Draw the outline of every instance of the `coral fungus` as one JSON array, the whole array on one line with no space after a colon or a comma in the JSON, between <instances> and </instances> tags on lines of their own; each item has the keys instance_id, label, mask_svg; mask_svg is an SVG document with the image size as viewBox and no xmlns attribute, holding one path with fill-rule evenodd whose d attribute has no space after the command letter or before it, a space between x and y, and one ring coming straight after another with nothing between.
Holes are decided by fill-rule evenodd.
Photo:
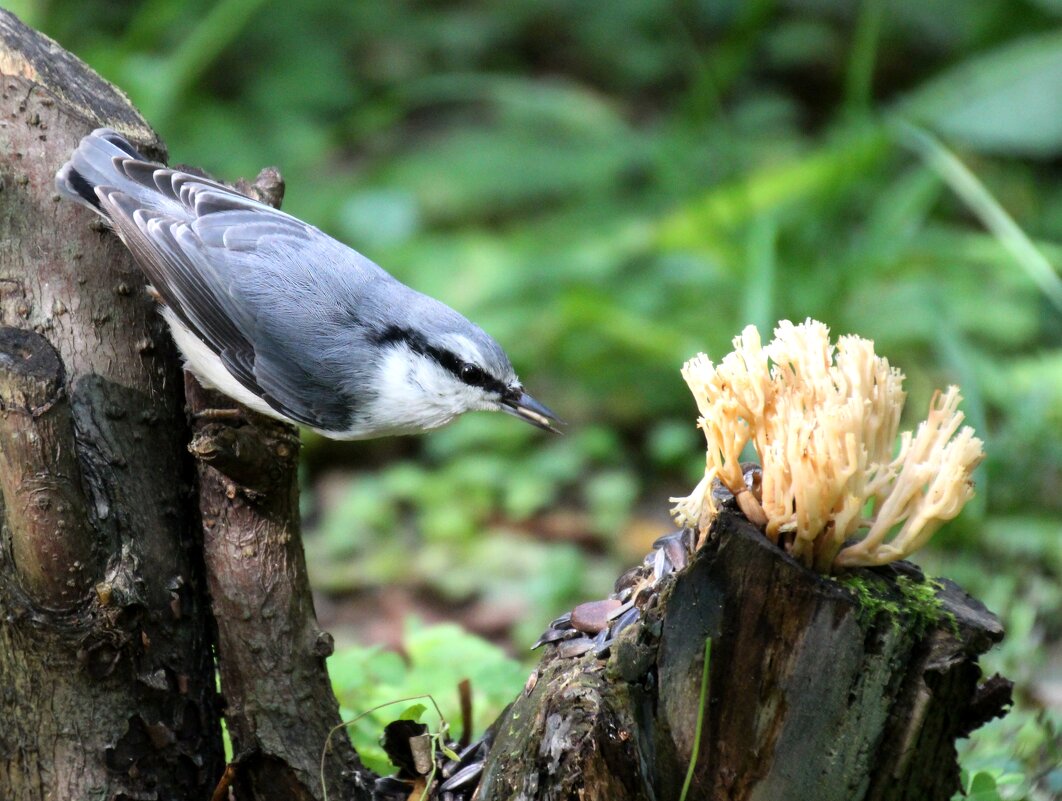
<instances>
[{"instance_id":1,"label":"coral fungus","mask_svg":"<svg viewBox=\"0 0 1062 801\"><path fill-rule=\"evenodd\" d=\"M741 510L775 542L782 542L793 556L825 573L837 567L883 564L904 557L925 544L942 523L955 517L973 494L971 473L984 456L982 444L969 427L959 428L965 416L957 409L961 397L956 386L934 396L927 419L912 433L897 434L905 397L902 373L874 352L873 341L844 335L833 345L826 325L810 320L797 326L785 320L776 327L774 340L763 346L756 328L750 325L734 341L734 350L716 365L702 353L685 364L682 373L696 399L707 447L705 477L688 497L675 500L674 515L678 523L704 530L715 512L711 488L716 478L734 495ZM739 456L750 441L758 454L763 475L758 495L747 487Z\"/></svg>"}]
</instances>

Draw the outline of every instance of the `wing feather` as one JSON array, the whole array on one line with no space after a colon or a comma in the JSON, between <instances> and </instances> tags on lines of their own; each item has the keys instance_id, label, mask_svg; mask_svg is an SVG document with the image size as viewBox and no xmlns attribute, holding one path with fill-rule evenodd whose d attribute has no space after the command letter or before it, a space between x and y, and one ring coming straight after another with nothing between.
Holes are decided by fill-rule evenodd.
<instances>
[{"instance_id":1,"label":"wing feather","mask_svg":"<svg viewBox=\"0 0 1062 801\"><path fill-rule=\"evenodd\" d=\"M115 166L129 180L155 196L147 198L125 188L97 187L96 193L112 223L163 300L218 357L237 381L285 417L318 429L341 431L349 427L352 400L336 385L334 371L318 371L310 354L294 354L282 331L273 330L271 310L260 308L261 294L240 290L257 261L278 258L278 252L289 258L294 246L311 244L317 237L328 241L327 253L339 244L305 223L207 180L138 160L115 157Z\"/></svg>"}]
</instances>

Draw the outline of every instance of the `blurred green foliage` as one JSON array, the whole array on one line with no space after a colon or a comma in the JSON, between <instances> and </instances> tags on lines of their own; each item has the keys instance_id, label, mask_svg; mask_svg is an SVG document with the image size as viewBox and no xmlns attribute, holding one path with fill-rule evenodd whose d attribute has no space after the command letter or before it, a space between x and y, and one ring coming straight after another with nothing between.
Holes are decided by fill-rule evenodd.
<instances>
[{"instance_id":1,"label":"blurred green foliage","mask_svg":"<svg viewBox=\"0 0 1062 801\"><path fill-rule=\"evenodd\" d=\"M307 509L311 556L320 585L336 592L406 582L452 599L518 597L526 605L515 641L524 646L549 617L577 599L604 592L630 550L617 541L631 514L664 516L667 495L686 492L703 459L692 404L677 369L699 349L717 357L750 321L766 333L778 318L814 318L876 340L879 351L908 374L909 422L922 417L933 389L957 381L964 388L964 410L987 443L989 459L979 472L979 499L938 538L926 561L963 583L1003 614L1010 639L989 662L1018 679L1020 710L973 741L967 780L973 798L1044 798L1060 789L1059 773L1018 755L1018 726L1034 754L1052 736L1049 722L1037 723L1037 659L1023 654L1057 654L1062 633L1062 3L1057 0L615 0L611 4L560 2L559 0L2 0L129 93L166 139L173 161L194 163L230 179L278 164L289 182L285 208L347 241L409 283L448 302L491 331L508 349L529 389L571 421L571 435L548 439L507 419L474 416L418 441L337 447L307 440ZM543 515L560 507L586 513L586 541L542 542L532 536ZM396 690L451 691L420 672ZM333 471L353 476L330 501L319 480Z\"/></svg>"},{"instance_id":2,"label":"blurred green foliage","mask_svg":"<svg viewBox=\"0 0 1062 801\"><path fill-rule=\"evenodd\" d=\"M405 658L378 647L353 646L336 653L329 661L329 669L344 721L363 715L352 724L351 733L363 762L372 769L386 775L394 771L378 740L387 723L403 717L402 712L413 704L412 698L431 690L435 701L449 725L450 739L458 740L463 728L457 685L463 679L469 679L473 693L474 732L482 732L514 697L514 687L522 687L528 672L498 647L467 633L454 623L426 627L412 619L407 626L404 639ZM421 720L438 732L440 723L432 712Z\"/></svg>"}]
</instances>

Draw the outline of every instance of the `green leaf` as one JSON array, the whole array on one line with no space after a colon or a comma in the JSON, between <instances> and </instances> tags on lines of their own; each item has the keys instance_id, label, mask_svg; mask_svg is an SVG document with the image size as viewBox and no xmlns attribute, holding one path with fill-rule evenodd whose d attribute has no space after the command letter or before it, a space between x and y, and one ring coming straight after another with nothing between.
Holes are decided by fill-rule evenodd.
<instances>
[{"instance_id":1,"label":"green leaf","mask_svg":"<svg viewBox=\"0 0 1062 801\"><path fill-rule=\"evenodd\" d=\"M425 705L421 703L417 703L405 709L397 716L396 720L407 720L415 722L419 722L422 716L427 709Z\"/></svg>"},{"instance_id":2,"label":"green leaf","mask_svg":"<svg viewBox=\"0 0 1062 801\"><path fill-rule=\"evenodd\" d=\"M994 776L990 773L986 771L980 771L972 777L969 788L969 793L983 793L990 790L994 791L996 788L996 782Z\"/></svg>"},{"instance_id":3,"label":"green leaf","mask_svg":"<svg viewBox=\"0 0 1062 801\"><path fill-rule=\"evenodd\" d=\"M598 473L588 480L585 486L585 499L596 529L603 534L614 534L625 522L637 497L638 487L636 478L627 471L619 470L611 470Z\"/></svg>"},{"instance_id":4,"label":"green leaf","mask_svg":"<svg viewBox=\"0 0 1062 801\"><path fill-rule=\"evenodd\" d=\"M967 794L967 801L1000 801L1001 797L997 789L997 784L993 775L986 771L981 771L974 775L970 783Z\"/></svg>"},{"instance_id":5,"label":"green leaf","mask_svg":"<svg viewBox=\"0 0 1062 801\"><path fill-rule=\"evenodd\" d=\"M1058 16L1062 16L1062 0L1030 0L1036 5L1046 12Z\"/></svg>"},{"instance_id":6,"label":"green leaf","mask_svg":"<svg viewBox=\"0 0 1062 801\"><path fill-rule=\"evenodd\" d=\"M662 220L658 229L659 243L664 248L684 248L713 247L720 232L745 224L761 215L782 207L791 207L865 178L866 172L886 157L890 151L886 134L880 127L870 126L858 128L824 147L785 164L770 164L736 181L713 188L700 198L684 206Z\"/></svg>"},{"instance_id":7,"label":"green leaf","mask_svg":"<svg viewBox=\"0 0 1062 801\"><path fill-rule=\"evenodd\" d=\"M1024 38L969 60L948 71L916 92L902 106L902 111L943 135L983 152L1048 158L1062 152L1062 30L1041 36Z\"/></svg>"}]
</instances>

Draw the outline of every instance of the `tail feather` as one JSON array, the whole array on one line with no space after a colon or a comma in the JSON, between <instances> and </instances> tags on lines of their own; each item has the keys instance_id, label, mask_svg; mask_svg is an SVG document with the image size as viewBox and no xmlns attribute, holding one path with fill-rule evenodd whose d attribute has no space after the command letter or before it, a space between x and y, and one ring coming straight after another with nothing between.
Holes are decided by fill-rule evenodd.
<instances>
[{"instance_id":1,"label":"tail feather","mask_svg":"<svg viewBox=\"0 0 1062 801\"><path fill-rule=\"evenodd\" d=\"M87 206L97 213L106 216L95 189L100 186L119 186L127 180L115 167L114 158L145 159L129 141L111 129L99 128L83 138L71 158L56 174L55 187L61 195Z\"/></svg>"},{"instance_id":2,"label":"tail feather","mask_svg":"<svg viewBox=\"0 0 1062 801\"><path fill-rule=\"evenodd\" d=\"M56 175L56 187L62 195L87 205L97 212L102 213L100 202L95 194L93 185L88 182L83 175L79 172L68 161Z\"/></svg>"}]
</instances>

